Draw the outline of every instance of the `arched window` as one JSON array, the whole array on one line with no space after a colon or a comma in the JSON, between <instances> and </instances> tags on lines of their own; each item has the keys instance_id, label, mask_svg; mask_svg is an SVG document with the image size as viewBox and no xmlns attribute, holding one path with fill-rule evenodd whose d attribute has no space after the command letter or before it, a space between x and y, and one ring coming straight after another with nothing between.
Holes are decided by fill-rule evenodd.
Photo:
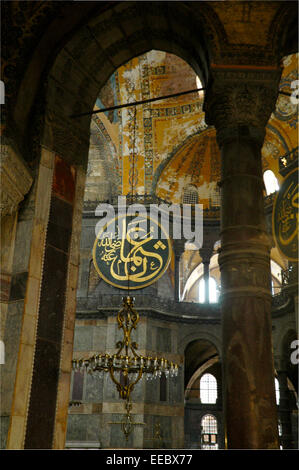
<instances>
[{"instance_id":1,"label":"arched window","mask_svg":"<svg viewBox=\"0 0 299 470\"><path fill-rule=\"evenodd\" d=\"M198 192L196 187L192 185L188 185L184 190L183 195L183 204L197 204L198 202Z\"/></svg>"},{"instance_id":2,"label":"arched window","mask_svg":"<svg viewBox=\"0 0 299 470\"><path fill-rule=\"evenodd\" d=\"M273 193L279 190L279 187L277 179L272 170L266 170L263 175L264 182L266 190L266 194L268 195Z\"/></svg>"},{"instance_id":3,"label":"arched window","mask_svg":"<svg viewBox=\"0 0 299 470\"><path fill-rule=\"evenodd\" d=\"M206 373L201 377L200 382L200 397L201 403L211 404L215 404L217 399L217 382L215 378L212 374Z\"/></svg>"},{"instance_id":4,"label":"arched window","mask_svg":"<svg viewBox=\"0 0 299 470\"><path fill-rule=\"evenodd\" d=\"M270 263L271 269L271 281L272 291L272 295L278 294L281 289L282 274L281 276L282 267L275 262L276 261L271 260L271 265Z\"/></svg>"},{"instance_id":5,"label":"arched window","mask_svg":"<svg viewBox=\"0 0 299 470\"><path fill-rule=\"evenodd\" d=\"M207 450L214 450L218 449L217 436L218 438L218 429L216 417L210 414L208 414L204 416L203 417L201 421L201 448Z\"/></svg>"},{"instance_id":6,"label":"arched window","mask_svg":"<svg viewBox=\"0 0 299 470\"><path fill-rule=\"evenodd\" d=\"M275 378L275 388L276 400L276 404L279 405L280 399L280 397L279 382L277 378Z\"/></svg>"},{"instance_id":7,"label":"arched window","mask_svg":"<svg viewBox=\"0 0 299 470\"><path fill-rule=\"evenodd\" d=\"M218 297L217 284L214 278L210 276L209 281L209 302L212 303L217 303L218 301ZM199 282L199 303L203 303L206 301L205 296L205 282L204 277L202 277Z\"/></svg>"}]
</instances>

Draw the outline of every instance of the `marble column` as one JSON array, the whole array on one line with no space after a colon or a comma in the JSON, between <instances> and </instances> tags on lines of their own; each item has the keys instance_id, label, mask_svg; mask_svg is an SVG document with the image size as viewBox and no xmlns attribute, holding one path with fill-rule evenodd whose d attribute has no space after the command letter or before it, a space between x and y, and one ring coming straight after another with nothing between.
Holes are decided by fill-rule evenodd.
<instances>
[{"instance_id":1,"label":"marble column","mask_svg":"<svg viewBox=\"0 0 299 470\"><path fill-rule=\"evenodd\" d=\"M175 264L174 269L175 267L174 280L174 300L178 302L180 301L180 262L181 256L184 251L185 240L174 240L173 247L175 259Z\"/></svg>"},{"instance_id":2,"label":"marble column","mask_svg":"<svg viewBox=\"0 0 299 470\"><path fill-rule=\"evenodd\" d=\"M219 255L221 275L222 348L225 428L226 434L226 447L232 449L265 449L278 448L278 433L277 412L275 400L274 369L272 351L271 317L270 262L270 245L266 227L264 212L261 149L264 139L266 125L276 102L281 71L274 68L263 69L250 67L215 67L211 71L211 76L205 99L206 123L216 127L218 144L221 151L221 249Z\"/></svg>"},{"instance_id":3,"label":"marble column","mask_svg":"<svg viewBox=\"0 0 299 470\"><path fill-rule=\"evenodd\" d=\"M209 295L209 261L205 261L204 263L203 261L204 269L204 277L205 295L205 303L209 303L210 302Z\"/></svg>"},{"instance_id":4,"label":"marble column","mask_svg":"<svg viewBox=\"0 0 299 470\"><path fill-rule=\"evenodd\" d=\"M204 270L203 276L204 280L205 292L205 303L209 303L210 302L209 293L209 288L210 280L209 282L210 274L210 261L212 254L213 250L213 246L209 247L204 247L200 250L200 254L202 259Z\"/></svg>"}]
</instances>

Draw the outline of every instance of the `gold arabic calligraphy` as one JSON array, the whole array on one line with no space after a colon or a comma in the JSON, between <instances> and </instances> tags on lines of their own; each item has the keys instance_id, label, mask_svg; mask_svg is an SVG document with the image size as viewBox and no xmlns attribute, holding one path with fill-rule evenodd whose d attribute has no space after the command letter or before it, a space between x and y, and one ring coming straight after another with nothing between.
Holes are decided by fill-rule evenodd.
<instances>
[{"instance_id":1,"label":"gold arabic calligraphy","mask_svg":"<svg viewBox=\"0 0 299 470\"><path fill-rule=\"evenodd\" d=\"M298 233L298 184L291 182L285 193L286 197L283 199L279 213L279 229L278 234L280 243L283 245L289 245L295 238Z\"/></svg>"},{"instance_id":2,"label":"gold arabic calligraphy","mask_svg":"<svg viewBox=\"0 0 299 470\"><path fill-rule=\"evenodd\" d=\"M107 266L110 264L110 274L113 279L119 281L131 281L137 283L144 283L156 278L161 271L164 264L163 257L158 253L154 251L150 251L144 246L153 240L152 234L154 230L152 226L146 234L142 227L135 226L127 229L125 218L122 221L122 233L126 235L120 238L122 239L112 238L112 234L98 241L98 246L101 250L101 254L100 259L105 262ZM165 250L166 246L160 239L153 245L155 250ZM139 234L138 240L133 239Z\"/></svg>"}]
</instances>

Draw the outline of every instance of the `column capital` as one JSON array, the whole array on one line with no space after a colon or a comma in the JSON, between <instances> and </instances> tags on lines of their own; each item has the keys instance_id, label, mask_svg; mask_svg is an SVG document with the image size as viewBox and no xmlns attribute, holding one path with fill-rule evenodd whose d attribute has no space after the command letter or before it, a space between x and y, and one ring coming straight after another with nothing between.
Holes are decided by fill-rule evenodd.
<instances>
[{"instance_id":1,"label":"column capital","mask_svg":"<svg viewBox=\"0 0 299 470\"><path fill-rule=\"evenodd\" d=\"M213 246L211 247L204 247L200 248L199 252L203 263L210 263L210 260L212 256L213 252Z\"/></svg>"},{"instance_id":2,"label":"column capital","mask_svg":"<svg viewBox=\"0 0 299 470\"><path fill-rule=\"evenodd\" d=\"M210 74L210 78L205 97L204 108L207 124L216 126L217 133L217 138L219 145L229 139L243 138L253 140L262 145L264 138L266 125L274 108L277 100L281 70L276 67L271 67L265 68L212 66Z\"/></svg>"},{"instance_id":3,"label":"column capital","mask_svg":"<svg viewBox=\"0 0 299 470\"><path fill-rule=\"evenodd\" d=\"M174 253L176 257L180 257L183 252L184 252L185 246L185 239L174 239L173 242L173 247Z\"/></svg>"}]
</instances>

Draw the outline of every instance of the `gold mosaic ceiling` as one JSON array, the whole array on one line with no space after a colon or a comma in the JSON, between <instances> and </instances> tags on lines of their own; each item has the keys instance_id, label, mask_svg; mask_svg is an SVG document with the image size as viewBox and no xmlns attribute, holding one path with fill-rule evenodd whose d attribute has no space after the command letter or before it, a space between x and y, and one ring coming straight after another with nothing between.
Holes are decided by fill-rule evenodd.
<instances>
[{"instance_id":1,"label":"gold mosaic ceiling","mask_svg":"<svg viewBox=\"0 0 299 470\"><path fill-rule=\"evenodd\" d=\"M149 194L153 192L160 197L170 202L181 202L183 190L189 183L195 185L199 191L199 201L206 206L217 197L217 183L220 177L220 158L215 136L215 130L206 126L202 109L203 99L203 91L142 105L96 115L93 120L96 125L101 127L101 138L105 135L111 142L116 150L115 170L118 194L127 194L133 186L137 194ZM117 70L103 88L97 101L95 109L167 95L197 88L201 86L192 68L180 58L171 54L159 51L151 51L146 54L135 58ZM266 137L262 152L264 170L272 168L279 181L278 162L279 156L283 155L298 145L297 138L297 107L291 103L289 97L280 94L276 109L268 123ZM284 58L284 67L281 83L281 90L290 91L291 81L298 79L297 54Z\"/></svg>"}]
</instances>

